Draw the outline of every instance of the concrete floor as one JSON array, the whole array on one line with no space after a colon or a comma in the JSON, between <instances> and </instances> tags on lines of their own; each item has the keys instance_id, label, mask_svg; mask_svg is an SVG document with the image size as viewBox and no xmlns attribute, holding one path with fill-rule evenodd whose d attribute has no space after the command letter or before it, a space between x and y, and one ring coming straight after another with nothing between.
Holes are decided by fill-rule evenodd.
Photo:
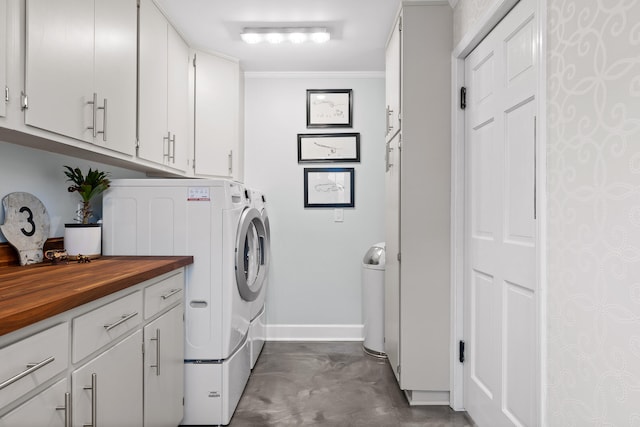
<instances>
[{"instance_id":1,"label":"concrete floor","mask_svg":"<svg viewBox=\"0 0 640 427\"><path fill-rule=\"evenodd\" d=\"M230 424L231 427L248 426L385 426L473 427L464 413L455 412L446 406L432 406L410 407L401 391L387 362L364 354L360 343L348 342L315 343L267 342L254 369Z\"/></svg>"}]
</instances>

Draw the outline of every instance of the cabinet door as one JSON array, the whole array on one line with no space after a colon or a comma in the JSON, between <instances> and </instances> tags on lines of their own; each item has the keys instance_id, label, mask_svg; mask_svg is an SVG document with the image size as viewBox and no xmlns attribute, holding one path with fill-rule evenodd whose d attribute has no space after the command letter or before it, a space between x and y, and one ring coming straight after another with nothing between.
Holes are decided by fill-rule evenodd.
<instances>
[{"instance_id":1,"label":"cabinet door","mask_svg":"<svg viewBox=\"0 0 640 427\"><path fill-rule=\"evenodd\" d=\"M385 74L386 94L386 122L387 126L386 131L386 140L390 141L400 130L401 83L401 17L399 17L395 24L394 28L386 48L386 55L385 60L386 70Z\"/></svg>"},{"instance_id":2,"label":"cabinet door","mask_svg":"<svg viewBox=\"0 0 640 427\"><path fill-rule=\"evenodd\" d=\"M26 63L25 82L26 92L29 98L29 107L25 112L25 123L40 128L89 142L93 141L92 131L86 128L92 125L92 107L89 103L93 98L94 9L94 2L84 0L64 0L50 1L26 0Z\"/></svg>"},{"instance_id":3,"label":"cabinet door","mask_svg":"<svg viewBox=\"0 0 640 427\"><path fill-rule=\"evenodd\" d=\"M142 356L142 331L138 331L132 335L100 355L72 373L73 419L73 425L80 427L89 424L113 427L126 427L142 425ZM93 418L97 423L91 423Z\"/></svg>"},{"instance_id":4,"label":"cabinet door","mask_svg":"<svg viewBox=\"0 0 640 427\"><path fill-rule=\"evenodd\" d=\"M165 163L168 152L169 139L167 125L167 104L168 60L167 46L168 38L168 24L164 16L151 0L141 0L139 15L139 76L139 124L138 133L139 142L138 157L157 163Z\"/></svg>"},{"instance_id":5,"label":"cabinet door","mask_svg":"<svg viewBox=\"0 0 640 427\"><path fill-rule=\"evenodd\" d=\"M183 306L181 305L174 308L151 323L144 328L145 347L144 364L144 425L150 427L174 427L179 424L183 417L184 339Z\"/></svg>"},{"instance_id":6,"label":"cabinet door","mask_svg":"<svg viewBox=\"0 0 640 427\"><path fill-rule=\"evenodd\" d=\"M189 128L189 51L188 46L173 27L169 25L168 30L168 129L171 134L170 153L168 165L183 171L187 170Z\"/></svg>"},{"instance_id":7,"label":"cabinet door","mask_svg":"<svg viewBox=\"0 0 640 427\"><path fill-rule=\"evenodd\" d=\"M133 155L135 151L136 125L137 33L137 5L135 0L95 0L95 91L98 97L98 106L102 108L97 111L97 128L101 133L97 135L95 143L110 149L127 154Z\"/></svg>"},{"instance_id":8,"label":"cabinet door","mask_svg":"<svg viewBox=\"0 0 640 427\"><path fill-rule=\"evenodd\" d=\"M400 250L400 154L398 145L401 135L399 134L386 144L387 170L385 177L385 230L386 252L385 285L385 352L396 377L399 381L400 345L400 264L398 257Z\"/></svg>"},{"instance_id":9,"label":"cabinet door","mask_svg":"<svg viewBox=\"0 0 640 427\"><path fill-rule=\"evenodd\" d=\"M234 157L238 157L239 137L239 99L240 95L239 66L237 62L216 56L198 52L196 60L195 83L195 174L225 177L234 177Z\"/></svg>"},{"instance_id":10,"label":"cabinet door","mask_svg":"<svg viewBox=\"0 0 640 427\"><path fill-rule=\"evenodd\" d=\"M2 98L0 101L0 117L6 117L6 107L5 90L7 86L6 76L7 58L7 29L6 0L0 0L0 77L0 86Z\"/></svg>"},{"instance_id":11,"label":"cabinet door","mask_svg":"<svg viewBox=\"0 0 640 427\"><path fill-rule=\"evenodd\" d=\"M67 379L63 379L51 387L41 392L11 412L0 418L0 427L68 427L66 421L70 417L65 402L67 401L64 395L68 393Z\"/></svg>"}]
</instances>

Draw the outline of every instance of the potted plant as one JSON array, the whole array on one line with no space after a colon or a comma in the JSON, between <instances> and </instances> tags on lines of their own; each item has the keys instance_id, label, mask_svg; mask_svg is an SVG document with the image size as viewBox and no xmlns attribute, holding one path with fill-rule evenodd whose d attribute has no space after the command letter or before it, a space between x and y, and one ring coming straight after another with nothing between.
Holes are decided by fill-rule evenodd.
<instances>
[{"instance_id":1,"label":"potted plant","mask_svg":"<svg viewBox=\"0 0 640 427\"><path fill-rule=\"evenodd\" d=\"M101 252L101 225L96 223L90 223L90 219L94 216L91 207L91 200L98 195L104 192L110 186L109 173L90 169L85 176L79 168L72 168L68 166L64 166L66 170L64 172L67 177L67 181L73 183L68 188L68 192L76 192L80 195L82 202L78 212L77 223L73 223L65 224L64 245L68 254L73 256L82 255L92 258L96 258L100 256Z\"/></svg>"}]
</instances>

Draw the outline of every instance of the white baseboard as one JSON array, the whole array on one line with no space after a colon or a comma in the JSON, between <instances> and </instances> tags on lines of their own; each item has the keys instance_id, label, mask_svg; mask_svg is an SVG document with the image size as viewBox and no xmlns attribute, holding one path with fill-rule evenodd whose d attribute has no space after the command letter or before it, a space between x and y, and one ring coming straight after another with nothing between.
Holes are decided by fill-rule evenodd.
<instances>
[{"instance_id":1,"label":"white baseboard","mask_svg":"<svg viewBox=\"0 0 640 427\"><path fill-rule=\"evenodd\" d=\"M352 325L287 325L289 324L271 325L266 325L266 337L267 341L363 341L363 325L358 324Z\"/></svg>"}]
</instances>

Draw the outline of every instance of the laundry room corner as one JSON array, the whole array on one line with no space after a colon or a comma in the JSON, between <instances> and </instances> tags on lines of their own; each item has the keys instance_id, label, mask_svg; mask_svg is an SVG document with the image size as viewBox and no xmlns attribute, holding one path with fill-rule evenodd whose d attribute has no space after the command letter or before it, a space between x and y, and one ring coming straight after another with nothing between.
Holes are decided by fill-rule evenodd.
<instances>
[{"instance_id":1,"label":"laundry room corner","mask_svg":"<svg viewBox=\"0 0 640 427\"><path fill-rule=\"evenodd\" d=\"M363 336L362 319L361 258L371 245L384 240L384 156L385 90L383 73L282 73L245 73L245 185L263 190L268 202L271 230L271 259L266 306L267 340L361 340ZM304 208L304 168L354 168L355 182L354 188L355 208ZM341 133L360 133L360 161L351 163L298 163L297 134L336 134ZM351 128L306 128L306 93L307 89L351 89L353 94L353 119Z\"/></svg>"}]
</instances>

